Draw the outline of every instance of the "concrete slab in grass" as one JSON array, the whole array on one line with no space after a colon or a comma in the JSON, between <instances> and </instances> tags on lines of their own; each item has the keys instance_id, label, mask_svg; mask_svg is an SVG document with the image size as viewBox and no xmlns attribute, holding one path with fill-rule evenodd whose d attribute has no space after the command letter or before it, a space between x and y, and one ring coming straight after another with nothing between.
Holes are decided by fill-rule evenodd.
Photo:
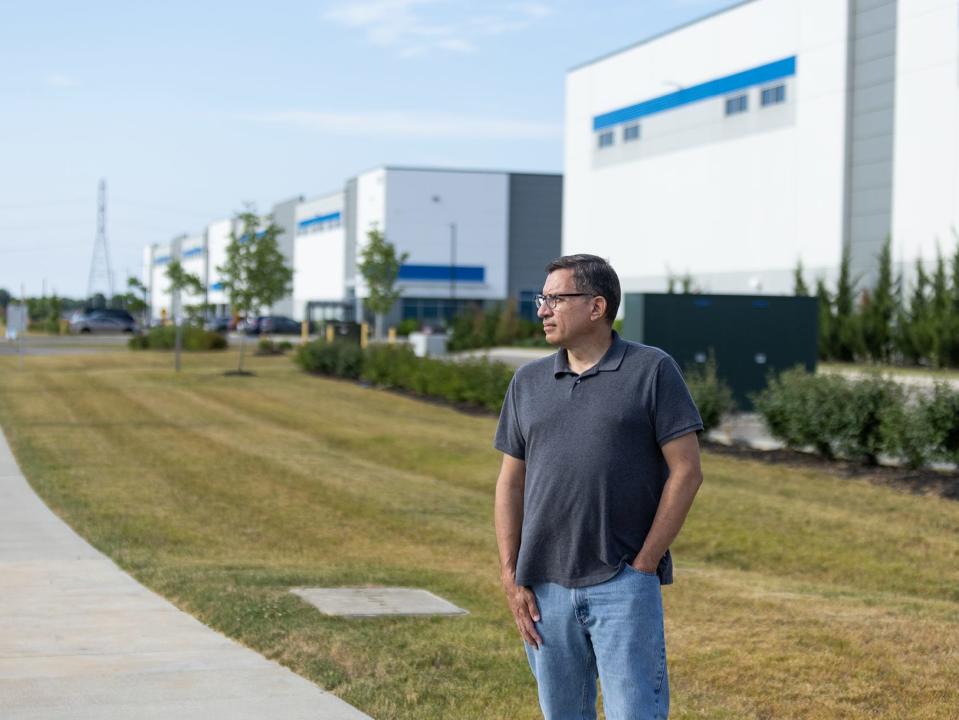
<instances>
[{"instance_id":1,"label":"concrete slab in grass","mask_svg":"<svg viewBox=\"0 0 959 720\"><path fill-rule=\"evenodd\" d=\"M467 611L452 604L437 595L421 589L393 587L381 588L295 588L291 591L319 609L323 614L353 617L447 615L452 616L469 614Z\"/></svg>"}]
</instances>

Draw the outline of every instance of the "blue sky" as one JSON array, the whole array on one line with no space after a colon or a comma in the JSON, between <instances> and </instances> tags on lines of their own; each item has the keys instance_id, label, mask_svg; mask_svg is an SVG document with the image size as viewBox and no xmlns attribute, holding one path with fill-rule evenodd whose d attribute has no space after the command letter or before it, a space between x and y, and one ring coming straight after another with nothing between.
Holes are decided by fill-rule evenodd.
<instances>
[{"instance_id":1,"label":"blue sky","mask_svg":"<svg viewBox=\"0 0 959 720\"><path fill-rule=\"evenodd\" d=\"M95 233L97 182L102 176L108 183L108 236L115 277L124 285L127 273L139 274L141 247L186 232L200 232L210 220L232 215L248 200L267 212L274 202L302 194L308 197L339 188L346 177L381 163L561 172L564 77L568 68L732 4L739 0L635 0L631 2L396 0L233 2L32 2L0 2L0 285L13 292L39 296L43 287L71 297L85 295Z\"/></svg>"}]
</instances>

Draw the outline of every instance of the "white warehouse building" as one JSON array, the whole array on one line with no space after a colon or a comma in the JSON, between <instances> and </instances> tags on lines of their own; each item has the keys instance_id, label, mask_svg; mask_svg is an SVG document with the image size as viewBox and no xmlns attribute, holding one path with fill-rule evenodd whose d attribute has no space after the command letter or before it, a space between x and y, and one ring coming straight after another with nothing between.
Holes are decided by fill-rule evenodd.
<instances>
[{"instance_id":1,"label":"white warehouse building","mask_svg":"<svg viewBox=\"0 0 959 720\"><path fill-rule=\"evenodd\" d=\"M563 253L591 252L608 257L620 273L625 291L664 291L669 276L690 274L699 288L710 293L793 292L793 270L801 259L810 283L816 276L835 277L844 246L849 248L853 273L870 284L882 244L891 236L894 261L909 264L919 256L930 259L939 240L950 251L959 208L959 0L747 0L721 12L568 71L566 89Z\"/></svg>"},{"instance_id":2,"label":"white warehouse building","mask_svg":"<svg viewBox=\"0 0 959 720\"><path fill-rule=\"evenodd\" d=\"M379 230L405 259L401 266L397 286L402 295L386 319L390 325L409 318L424 324L441 324L466 307L480 307L514 298L523 317L535 318L533 298L543 285L545 264L561 253L562 175L493 171L383 166L347 179L342 190L307 199L299 197L277 204L263 222L273 222L283 229L278 242L293 272L292 293L269 309L269 314L288 315L297 320L372 320L362 303L369 293L356 267L371 230ZM173 315L165 269L171 260L179 259L187 270L198 275L206 287L206 298L183 297L183 306L208 304L216 315L228 314L229 308L216 267L224 265L231 234L237 230L232 219L210 222L202 235L178 237L169 244L151 246L144 251L144 281L149 290L152 317L156 320Z\"/></svg>"}]
</instances>

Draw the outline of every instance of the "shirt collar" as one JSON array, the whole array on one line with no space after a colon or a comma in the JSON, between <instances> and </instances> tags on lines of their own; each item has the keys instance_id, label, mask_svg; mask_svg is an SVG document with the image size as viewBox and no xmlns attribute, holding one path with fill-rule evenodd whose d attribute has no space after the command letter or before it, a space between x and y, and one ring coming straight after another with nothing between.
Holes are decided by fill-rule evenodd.
<instances>
[{"instance_id":1,"label":"shirt collar","mask_svg":"<svg viewBox=\"0 0 959 720\"><path fill-rule=\"evenodd\" d=\"M597 364L582 374L584 376L606 371L614 371L618 370L626 353L627 343L621 339L617 332L612 330L612 344ZM554 357L554 376L558 378L565 374L574 374L569 365L567 350L562 347Z\"/></svg>"}]
</instances>

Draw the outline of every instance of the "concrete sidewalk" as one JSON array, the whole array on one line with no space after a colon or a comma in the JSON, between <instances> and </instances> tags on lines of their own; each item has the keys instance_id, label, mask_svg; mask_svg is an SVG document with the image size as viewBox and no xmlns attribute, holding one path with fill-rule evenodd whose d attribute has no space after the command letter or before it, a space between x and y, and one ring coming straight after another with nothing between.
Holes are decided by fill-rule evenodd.
<instances>
[{"instance_id":1,"label":"concrete sidewalk","mask_svg":"<svg viewBox=\"0 0 959 720\"><path fill-rule=\"evenodd\" d=\"M215 632L132 579L70 529L44 505L27 484L0 431L0 717L4 720L110 720L122 718L178 720L263 719L369 720L368 716L285 668Z\"/></svg>"}]
</instances>

